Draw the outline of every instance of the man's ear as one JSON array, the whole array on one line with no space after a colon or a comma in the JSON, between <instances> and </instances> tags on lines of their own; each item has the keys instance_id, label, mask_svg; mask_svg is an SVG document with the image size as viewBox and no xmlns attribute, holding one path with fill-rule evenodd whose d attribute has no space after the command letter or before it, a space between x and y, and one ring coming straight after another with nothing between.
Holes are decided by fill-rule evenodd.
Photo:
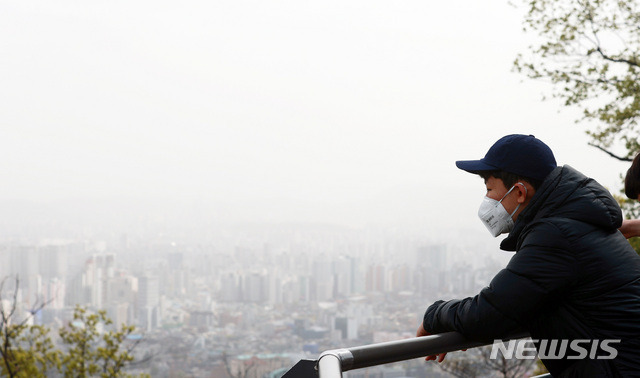
<instances>
[{"instance_id":1,"label":"man's ear","mask_svg":"<svg viewBox=\"0 0 640 378\"><path fill-rule=\"evenodd\" d=\"M517 202L520 203L524 203L527 199L528 189L525 182L516 182L514 190L516 191L517 197Z\"/></svg>"}]
</instances>

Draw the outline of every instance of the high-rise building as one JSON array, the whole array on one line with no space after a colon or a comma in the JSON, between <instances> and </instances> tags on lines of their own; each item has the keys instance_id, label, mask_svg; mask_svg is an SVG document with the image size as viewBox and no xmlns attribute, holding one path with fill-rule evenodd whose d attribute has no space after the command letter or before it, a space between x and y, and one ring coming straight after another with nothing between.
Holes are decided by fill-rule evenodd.
<instances>
[{"instance_id":1,"label":"high-rise building","mask_svg":"<svg viewBox=\"0 0 640 378\"><path fill-rule=\"evenodd\" d=\"M30 277L38 275L39 270L38 252L36 246L17 246L12 248L11 258L12 274L17 274L20 280L26 281ZM24 285L25 283L20 284Z\"/></svg>"},{"instance_id":2,"label":"high-rise building","mask_svg":"<svg viewBox=\"0 0 640 378\"><path fill-rule=\"evenodd\" d=\"M53 278L43 283L42 297L42 301L47 304L46 307L48 308L57 310L65 308L65 299L66 289L64 281L58 278Z\"/></svg>"},{"instance_id":3,"label":"high-rise building","mask_svg":"<svg viewBox=\"0 0 640 378\"><path fill-rule=\"evenodd\" d=\"M220 278L220 301L225 302L237 302L241 301L241 292L238 275L234 272L228 272L223 274Z\"/></svg>"},{"instance_id":4,"label":"high-rise building","mask_svg":"<svg viewBox=\"0 0 640 378\"><path fill-rule=\"evenodd\" d=\"M326 260L315 260L312 265L312 273L315 285L316 300L321 302L324 301L329 301L333 299L334 291L334 279L332 265L330 261Z\"/></svg>"},{"instance_id":5,"label":"high-rise building","mask_svg":"<svg viewBox=\"0 0 640 378\"><path fill-rule=\"evenodd\" d=\"M367 270L366 279L366 290L373 292L386 292L386 267L382 265L374 264L376 265L370 265Z\"/></svg>"},{"instance_id":6,"label":"high-rise building","mask_svg":"<svg viewBox=\"0 0 640 378\"><path fill-rule=\"evenodd\" d=\"M81 284L84 296L82 303L90 303L94 308L102 309L106 307L110 295L109 290L110 287L109 282L114 277L115 271L115 254L95 254L86 261L82 275ZM74 286L78 284L77 281Z\"/></svg>"},{"instance_id":7,"label":"high-rise building","mask_svg":"<svg viewBox=\"0 0 640 378\"><path fill-rule=\"evenodd\" d=\"M138 291L138 279L135 277L125 272L117 272L114 277L110 279L108 283L109 287L107 291L108 294L106 302L111 305L122 303L135 303L136 294Z\"/></svg>"},{"instance_id":8,"label":"high-rise building","mask_svg":"<svg viewBox=\"0 0 640 378\"><path fill-rule=\"evenodd\" d=\"M138 299L137 303L138 313L138 323L141 328L148 331L159 327L161 323L159 282L158 277L145 275L138 279Z\"/></svg>"},{"instance_id":9,"label":"high-rise building","mask_svg":"<svg viewBox=\"0 0 640 378\"><path fill-rule=\"evenodd\" d=\"M352 340L357 339L358 335L358 323L356 318L343 316L341 317L336 317L334 320L334 329L340 331L341 339L346 340Z\"/></svg>"},{"instance_id":10,"label":"high-rise building","mask_svg":"<svg viewBox=\"0 0 640 378\"><path fill-rule=\"evenodd\" d=\"M266 302L268 295L268 291L269 287L266 274L258 272L251 272L244 275L243 280L242 293L243 291L243 300L246 302L258 303L262 303Z\"/></svg>"},{"instance_id":11,"label":"high-rise building","mask_svg":"<svg viewBox=\"0 0 640 378\"><path fill-rule=\"evenodd\" d=\"M352 275L353 271L351 266L352 260L346 257L342 256L333 262L334 282L334 296L346 297L352 294L353 282Z\"/></svg>"},{"instance_id":12,"label":"high-rise building","mask_svg":"<svg viewBox=\"0 0 640 378\"><path fill-rule=\"evenodd\" d=\"M68 264L67 257L67 246L63 245L48 245L39 249L39 262L40 272L44 280L49 280L55 278L61 279L66 277Z\"/></svg>"},{"instance_id":13,"label":"high-rise building","mask_svg":"<svg viewBox=\"0 0 640 378\"><path fill-rule=\"evenodd\" d=\"M389 273L390 279L390 290L393 292L398 292L412 289L411 288L411 278L409 266L401 265L391 268Z\"/></svg>"},{"instance_id":14,"label":"high-rise building","mask_svg":"<svg viewBox=\"0 0 640 378\"><path fill-rule=\"evenodd\" d=\"M27 306L35 305L40 300L42 279L39 272L38 249L34 246L16 246L11 247L10 260L10 269L9 274L16 277L19 281L19 287Z\"/></svg>"}]
</instances>

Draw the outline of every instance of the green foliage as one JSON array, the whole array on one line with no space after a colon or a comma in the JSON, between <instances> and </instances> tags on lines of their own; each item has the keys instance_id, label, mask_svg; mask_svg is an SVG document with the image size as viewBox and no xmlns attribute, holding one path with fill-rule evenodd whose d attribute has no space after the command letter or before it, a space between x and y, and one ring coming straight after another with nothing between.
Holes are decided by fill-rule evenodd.
<instances>
[{"instance_id":1,"label":"green foliage","mask_svg":"<svg viewBox=\"0 0 640 378\"><path fill-rule=\"evenodd\" d=\"M638 254L640 254L640 237L636 237L628 239L631 245Z\"/></svg>"},{"instance_id":2,"label":"green foliage","mask_svg":"<svg viewBox=\"0 0 640 378\"><path fill-rule=\"evenodd\" d=\"M3 344L0 353L3 360L0 366L0 373L3 376L18 377L46 377L48 372L60 366L59 351L55 349L51 340L48 336L49 330L43 326L33 325L27 325L23 323L12 325L3 324L1 336Z\"/></svg>"},{"instance_id":3,"label":"green foliage","mask_svg":"<svg viewBox=\"0 0 640 378\"><path fill-rule=\"evenodd\" d=\"M565 106L578 106L584 111L581 120L597 121L597 128L586 131L592 138L592 144L618 159L631 161L640 150L640 132L638 125L640 113L640 4L637 0L523 0L527 10L524 20L524 30L538 34L538 42L530 47L528 56L519 55L514 64L515 70L531 78L551 81L554 87L553 97L563 100ZM627 219L639 219L640 209L637 202L621 196L615 196ZM606 150L615 144L625 149L623 156L616 155ZM640 254L640 237L628 240L636 251Z\"/></svg>"},{"instance_id":4,"label":"green foliage","mask_svg":"<svg viewBox=\"0 0 640 378\"><path fill-rule=\"evenodd\" d=\"M110 327L113 322L108 318L104 310L93 313L88 312L86 308L79 306L74 309L73 321L68 326L61 329L59 333L62 342L69 347L61 356L61 371L65 377L84 377L99 376L104 378L109 377L120 377L127 376L123 370L126 365L134 360L131 351L135 344L128 349L122 349L126 338L134 331L134 327L124 325L118 330L100 332L98 326Z\"/></svg>"},{"instance_id":5,"label":"green foliage","mask_svg":"<svg viewBox=\"0 0 640 378\"><path fill-rule=\"evenodd\" d=\"M640 149L638 123L640 116L640 27L640 3L635 0L525 0L527 11L524 21L525 31L538 33L538 43L529 47L530 52L527 56L519 55L514 64L515 69L531 78L549 80L554 86L553 96L562 100L566 106L577 106L581 108L585 119L597 121L598 127L588 132L596 146L607 149L615 142L621 142L626 150L625 157L632 158Z\"/></svg>"},{"instance_id":6,"label":"green foliage","mask_svg":"<svg viewBox=\"0 0 640 378\"><path fill-rule=\"evenodd\" d=\"M17 300L19 281L16 277L9 299L5 299L5 284L8 280L4 278L0 283L0 375L11 377L47 377L56 371L67 377L119 377L130 376L124 372L125 366L134 360L132 351L138 343L127 343L126 337L134 331L134 327L123 325L120 329L102 331L101 327L109 328L113 324L104 311L92 313L80 306L75 308L72 322L59 330L59 336L64 348L60 350L49 337L49 329L43 326L29 324L33 319L33 315L44 308L46 303L42 302L23 315Z\"/></svg>"},{"instance_id":7,"label":"green foliage","mask_svg":"<svg viewBox=\"0 0 640 378\"><path fill-rule=\"evenodd\" d=\"M12 290L6 289L7 277L0 281L0 359L0 372L1 376L18 377L45 377L49 371L59 366L59 352L53 348L53 344L48 335L49 330L42 326L28 324L35 314L44 307L45 303L41 303L33 308L28 315L22 314L17 303L19 279L15 277ZM7 299L7 291L11 293Z\"/></svg>"}]
</instances>

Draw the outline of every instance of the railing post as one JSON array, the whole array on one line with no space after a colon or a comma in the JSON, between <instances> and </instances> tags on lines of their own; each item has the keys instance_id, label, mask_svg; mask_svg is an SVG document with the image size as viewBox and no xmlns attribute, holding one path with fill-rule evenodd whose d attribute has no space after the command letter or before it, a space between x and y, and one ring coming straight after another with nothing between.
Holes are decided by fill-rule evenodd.
<instances>
[{"instance_id":1,"label":"railing post","mask_svg":"<svg viewBox=\"0 0 640 378\"><path fill-rule=\"evenodd\" d=\"M322 354L319 358L317 364L318 372L320 378L342 378L342 361L337 351L329 351Z\"/></svg>"},{"instance_id":2,"label":"railing post","mask_svg":"<svg viewBox=\"0 0 640 378\"><path fill-rule=\"evenodd\" d=\"M342 377L342 372L345 371L350 370L353 364L354 357L350 350L346 349L340 349L336 350L331 350L323 352L320 356L317 363L319 375L320 378L337 378Z\"/></svg>"}]
</instances>

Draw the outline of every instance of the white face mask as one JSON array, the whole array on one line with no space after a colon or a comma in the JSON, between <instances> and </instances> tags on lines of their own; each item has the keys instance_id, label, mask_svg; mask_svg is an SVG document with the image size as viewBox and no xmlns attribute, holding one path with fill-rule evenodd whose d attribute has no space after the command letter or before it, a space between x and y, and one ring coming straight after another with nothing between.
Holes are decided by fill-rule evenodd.
<instances>
[{"instance_id":1,"label":"white face mask","mask_svg":"<svg viewBox=\"0 0 640 378\"><path fill-rule=\"evenodd\" d=\"M485 196L479 208L478 215L491 234L495 237L499 236L501 234L510 232L514 225L513 216L520 206L520 203L510 215L501 203L502 201L515 187L514 184L509 190L499 201ZM525 192L527 190L525 185ZM521 182L520 184L524 186Z\"/></svg>"}]
</instances>

